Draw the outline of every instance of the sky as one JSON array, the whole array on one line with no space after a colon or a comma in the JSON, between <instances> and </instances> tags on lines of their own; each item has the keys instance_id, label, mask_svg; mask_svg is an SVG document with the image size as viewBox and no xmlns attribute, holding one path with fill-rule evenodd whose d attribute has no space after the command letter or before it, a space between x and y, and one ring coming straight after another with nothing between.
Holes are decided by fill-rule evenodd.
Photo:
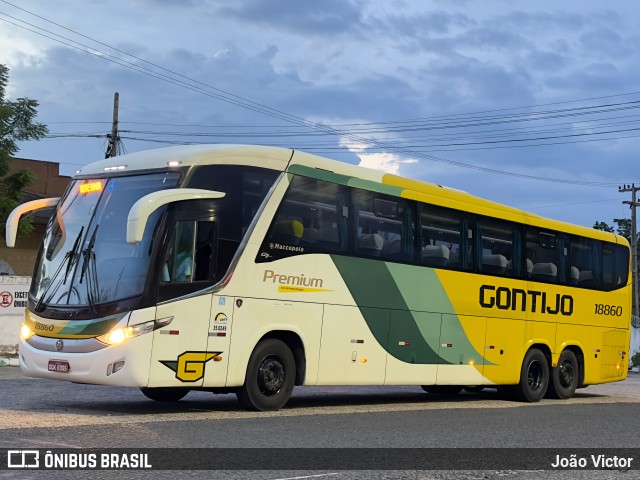
<instances>
[{"instance_id":1,"label":"sky","mask_svg":"<svg viewBox=\"0 0 640 480\"><path fill-rule=\"evenodd\" d=\"M591 227L596 220L612 224L614 218L628 218L630 194L617 191L620 185L640 182L640 28L640 4L635 0L555 0L429 0L415 1L393 0L58 0L0 0L0 62L10 67L8 98L30 97L39 101L37 120L49 126L48 138L20 143L18 157L59 162L61 174L72 175L81 166L104 157L112 118L114 92L119 92L119 130L126 153L186 143L234 143L284 146L395 174L441 184L544 216Z\"/></svg>"}]
</instances>

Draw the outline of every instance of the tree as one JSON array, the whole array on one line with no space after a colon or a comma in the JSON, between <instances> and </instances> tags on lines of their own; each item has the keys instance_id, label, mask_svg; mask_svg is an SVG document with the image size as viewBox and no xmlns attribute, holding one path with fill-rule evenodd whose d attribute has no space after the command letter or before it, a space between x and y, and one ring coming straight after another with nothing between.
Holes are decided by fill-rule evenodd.
<instances>
[{"instance_id":1,"label":"tree","mask_svg":"<svg viewBox=\"0 0 640 480\"><path fill-rule=\"evenodd\" d=\"M9 77L9 68L0 64L0 178L4 177L0 182L0 230L4 236L7 217L14 208L22 202L22 193L24 188L33 183L37 177L32 172L25 170L17 171L7 176L11 167L11 159L19 150L17 141L36 140L42 138L49 132L44 124L34 122L37 112L38 101L27 98L19 98L13 102L5 98ZM32 220L28 217L21 220L18 229L18 235L23 236L28 235L33 229Z\"/></svg>"},{"instance_id":2,"label":"tree","mask_svg":"<svg viewBox=\"0 0 640 480\"><path fill-rule=\"evenodd\" d=\"M632 230L631 227L631 219L621 219L617 218L612 220L618 227L614 230L613 226L608 225L606 222L598 221L595 222L593 228L596 229L608 232L615 233L624 237L631 243L632 242L631 235ZM640 246L640 232L638 232L636 236L637 241Z\"/></svg>"},{"instance_id":3,"label":"tree","mask_svg":"<svg viewBox=\"0 0 640 480\"><path fill-rule=\"evenodd\" d=\"M604 222L598 221L596 221L593 226L594 229L601 230L607 232L614 233L614 227L611 226Z\"/></svg>"},{"instance_id":4,"label":"tree","mask_svg":"<svg viewBox=\"0 0 640 480\"><path fill-rule=\"evenodd\" d=\"M631 224L631 219L616 219L612 220L617 224L617 233L622 236L624 236L631 243L631 236L632 231Z\"/></svg>"}]
</instances>

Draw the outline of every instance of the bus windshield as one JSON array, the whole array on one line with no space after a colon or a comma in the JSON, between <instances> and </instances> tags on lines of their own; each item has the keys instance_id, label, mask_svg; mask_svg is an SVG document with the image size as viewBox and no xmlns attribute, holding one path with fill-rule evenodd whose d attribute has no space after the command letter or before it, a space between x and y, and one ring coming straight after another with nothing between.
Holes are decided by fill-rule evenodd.
<instances>
[{"instance_id":1,"label":"bus windshield","mask_svg":"<svg viewBox=\"0 0 640 480\"><path fill-rule=\"evenodd\" d=\"M41 306L93 306L139 295L143 292L151 257L151 242L157 222L164 209L154 212L147 223L142 242L135 244L126 243L127 214L134 203L143 196L156 191L175 187L180 177L180 173L172 172L112 178L98 178L74 181L59 204L47 228L37 262L30 294Z\"/></svg>"}]
</instances>

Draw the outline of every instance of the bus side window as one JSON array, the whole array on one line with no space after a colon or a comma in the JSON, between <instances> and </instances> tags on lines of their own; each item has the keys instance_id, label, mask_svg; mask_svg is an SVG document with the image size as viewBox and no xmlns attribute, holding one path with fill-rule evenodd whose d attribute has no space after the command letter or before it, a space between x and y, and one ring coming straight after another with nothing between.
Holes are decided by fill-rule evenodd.
<instances>
[{"instance_id":1,"label":"bus side window","mask_svg":"<svg viewBox=\"0 0 640 480\"><path fill-rule=\"evenodd\" d=\"M193 270L195 230L195 222L191 221L179 221L175 223L172 235L171 242L164 260L162 272L162 282L166 283L183 282L191 282Z\"/></svg>"},{"instance_id":2,"label":"bus side window","mask_svg":"<svg viewBox=\"0 0 640 480\"><path fill-rule=\"evenodd\" d=\"M211 279L213 255L212 245L215 238L215 229L216 223L212 221L198 221L196 227L197 229L196 234L195 251L193 259L194 261L194 272L193 281L207 281Z\"/></svg>"},{"instance_id":3,"label":"bus side window","mask_svg":"<svg viewBox=\"0 0 640 480\"><path fill-rule=\"evenodd\" d=\"M628 270L629 264L629 249L622 246L610 243L603 243L603 288L606 290L613 290L621 287L627 284L629 274Z\"/></svg>"},{"instance_id":4,"label":"bus side window","mask_svg":"<svg viewBox=\"0 0 640 480\"><path fill-rule=\"evenodd\" d=\"M273 260L303 253L345 253L347 248L348 192L347 188L337 184L301 176L294 176L266 235L256 261L260 262Z\"/></svg>"},{"instance_id":5,"label":"bus side window","mask_svg":"<svg viewBox=\"0 0 640 480\"><path fill-rule=\"evenodd\" d=\"M473 250L469 233L468 224L459 211L429 205L421 204L419 217L420 233L420 248L419 263L426 266L459 270L472 270L472 254Z\"/></svg>"},{"instance_id":6,"label":"bus side window","mask_svg":"<svg viewBox=\"0 0 640 480\"><path fill-rule=\"evenodd\" d=\"M358 189L352 189L354 204L356 208L356 219L357 223L354 238L356 253L361 256L368 257L380 257L386 260L415 263L415 204L402 198L387 196L379 193Z\"/></svg>"},{"instance_id":7,"label":"bus side window","mask_svg":"<svg viewBox=\"0 0 640 480\"><path fill-rule=\"evenodd\" d=\"M519 224L481 217L477 222L477 229L480 241L478 256L479 256L479 271L485 273L518 278L522 276L521 268L522 262L522 239L521 228Z\"/></svg>"},{"instance_id":8,"label":"bus side window","mask_svg":"<svg viewBox=\"0 0 640 480\"><path fill-rule=\"evenodd\" d=\"M212 243L214 236L214 229L215 223L210 221L177 221L174 226L172 237L162 268L162 283L188 283L210 280L211 274L212 252Z\"/></svg>"},{"instance_id":9,"label":"bus side window","mask_svg":"<svg viewBox=\"0 0 640 480\"><path fill-rule=\"evenodd\" d=\"M540 230L534 227L526 227L526 275L529 280L565 284L571 284L576 281L576 270L572 267L570 255L571 247L571 241L565 234Z\"/></svg>"},{"instance_id":10,"label":"bus side window","mask_svg":"<svg viewBox=\"0 0 640 480\"><path fill-rule=\"evenodd\" d=\"M600 272L598 248L598 241L589 239L571 236L569 240L569 259L571 284L587 288L600 288Z\"/></svg>"}]
</instances>

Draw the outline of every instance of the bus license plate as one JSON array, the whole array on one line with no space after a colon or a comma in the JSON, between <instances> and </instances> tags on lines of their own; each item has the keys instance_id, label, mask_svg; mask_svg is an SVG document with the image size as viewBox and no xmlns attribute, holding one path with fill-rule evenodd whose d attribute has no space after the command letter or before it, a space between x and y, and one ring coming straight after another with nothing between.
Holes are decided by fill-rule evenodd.
<instances>
[{"instance_id":1,"label":"bus license plate","mask_svg":"<svg viewBox=\"0 0 640 480\"><path fill-rule=\"evenodd\" d=\"M65 360L49 360L48 365L48 371L52 372L56 372L65 373L69 372L70 368L69 362Z\"/></svg>"}]
</instances>

